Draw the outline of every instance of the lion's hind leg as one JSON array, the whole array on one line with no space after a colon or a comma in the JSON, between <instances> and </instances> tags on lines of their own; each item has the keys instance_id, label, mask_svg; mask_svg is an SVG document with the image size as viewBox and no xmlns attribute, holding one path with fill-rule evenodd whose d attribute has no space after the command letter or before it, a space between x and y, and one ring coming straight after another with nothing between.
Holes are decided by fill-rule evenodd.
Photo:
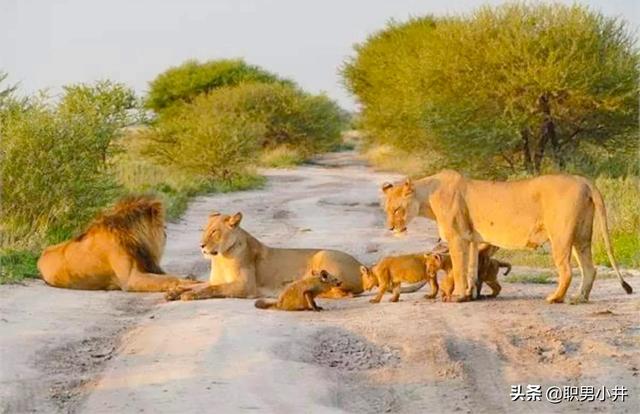
<instances>
[{"instance_id":1,"label":"lion's hind leg","mask_svg":"<svg viewBox=\"0 0 640 414\"><path fill-rule=\"evenodd\" d=\"M559 277L558 282L558 287L552 294L548 295L546 299L548 303L562 303L571 282L572 276L570 262L571 248L572 250L570 237L565 236L557 239L551 239L553 260L558 272Z\"/></svg>"},{"instance_id":2,"label":"lion's hind leg","mask_svg":"<svg viewBox=\"0 0 640 414\"><path fill-rule=\"evenodd\" d=\"M571 304L585 303L588 302L590 293L596 276L596 270L592 258L591 247L588 243L580 247L573 247L573 254L579 266L582 278L580 288L580 293L569 300Z\"/></svg>"}]
</instances>

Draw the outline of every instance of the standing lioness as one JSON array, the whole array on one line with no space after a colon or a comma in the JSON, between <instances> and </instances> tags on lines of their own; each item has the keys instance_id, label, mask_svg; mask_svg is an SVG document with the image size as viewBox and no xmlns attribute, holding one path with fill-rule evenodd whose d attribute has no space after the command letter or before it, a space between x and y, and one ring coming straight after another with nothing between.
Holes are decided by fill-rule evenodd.
<instances>
[{"instance_id":1,"label":"standing lioness","mask_svg":"<svg viewBox=\"0 0 640 414\"><path fill-rule=\"evenodd\" d=\"M593 184L583 177L568 175L550 175L510 182L497 182L468 179L456 171L447 170L414 182L407 180L404 184L396 185L385 183L382 187L385 197L384 208L386 212L388 225L391 230L403 232L410 221L419 215L436 220L440 236L448 242L452 261L455 284L454 299L465 300L476 296L478 255L479 244L486 243L506 249L518 249L535 248L550 240L552 249L552 256L559 274L559 286L547 299L549 303L562 302L571 281L570 259L572 252L581 270L582 278L579 295L571 300L575 303L588 301L596 272L592 261L591 246L594 215L599 216L607 254L624 290L631 294L632 288L624 281L615 261L609 238L605 207L602 195Z\"/></svg>"}]
</instances>

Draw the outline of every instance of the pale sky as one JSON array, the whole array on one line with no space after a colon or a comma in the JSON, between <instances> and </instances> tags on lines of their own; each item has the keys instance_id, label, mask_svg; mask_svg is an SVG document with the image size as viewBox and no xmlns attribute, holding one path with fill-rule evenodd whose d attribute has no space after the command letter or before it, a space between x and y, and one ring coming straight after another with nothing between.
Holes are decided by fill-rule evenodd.
<instances>
[{"instance_id":1,"label":"pale sky","mask_svg":"<svg viewBox=\"0 0 640 414\"><path fill-rule=\"evenodd\" d=\"M45 88L56 94L63 84L108 79L124 82L142 94L148 89L148 83L159 73L188 59L242 58L295 81L304 88L314 93L324 91L346 109L354 109L354 101L342 87L337 70L346 57L353 55L353 45L366 39L367 35L383 27L390 19L405 20L411 16L468 12L482 4L500 4L497 0L211 0L0 0L0 71L9 72L11 83L19 82L23 92L28 93ZM635 28L640 27L638 0L584 0L580 2L612 16L624 17Z\"/></svg>"}]
</instances>

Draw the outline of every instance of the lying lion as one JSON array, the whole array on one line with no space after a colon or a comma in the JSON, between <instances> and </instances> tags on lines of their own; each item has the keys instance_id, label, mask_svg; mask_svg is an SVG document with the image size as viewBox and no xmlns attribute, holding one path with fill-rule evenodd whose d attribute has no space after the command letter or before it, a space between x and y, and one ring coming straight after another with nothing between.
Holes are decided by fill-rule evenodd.
<instances>
[{"instance_id":1,"label":"lying lion","mask_svg":"<svg viewBox=\"0 0 640 414\"><path fill-rule=\"evenodd\" d=\"M165 244L164 211L161 201L146 197L135 197L122 200L91 223L86 231L74 239L46 248L36 264L44 280L49 285L63 288L93 290L118 290L148 292L166 291L176 287L194 285L193 281L165 274L159 265Z\"/></svg>"},{"instance_id":2,"label":"lying lion","mask_svg":"<svg viewBox=\"0 0 640 414\"><path fill-rule=\"evenodd\" d=\"M327 292L334 287L340 287L342 282L337 278L326 271L325 269L319 272L313 271L311 276L300 279L290 283L285 288L279 296L277 300L258 299L254 304L256 308L263 309L276 308L274 309L289 311L301 311L306 310L319 311L323 309L315 303L315 298L319 295Z\"/></svg>"},{"instance_id":3,"label":"lying lion","mask_svg":"<svg viewBox=\"0 0 640 414\"><path fill-rule=\"evenodd\" d=\"M422 254L406 254L408 255L392 256L386 257L370 268L363 266L360 268L364 290L371 290L373 287L378 286L378 294L369 302L373 303L379 303L387 290L392 289L393 295L390 301L397 302L401 294L401 282L413 283L429 281L431 285L431 293L425 296L427 298L433 298L437 295L438 289L437 280L434 273L433 277L425 271L425 262Z\"/></svg>"},{"instance_id":4,"label":"lying lion","mask_svg":"<svg viewBox=\"0 0 640 414\"><path fill-rule=\"evenodd\" d=\"M594 184L582 177L570 175L548 175L511 182L494 182L469 179L455 171L447 170L414 182L407 180L404 184L396 185L385 183L382 187L385 198L384 204L388 226L392 231L403 232L410 221L418 215L436 220L440 237L448 242L452 261L455 284L454 300L467 300L477 295L478 248L482 243L508 249L529 249L538 247L547 241L551 242L553 260L559 273L559 283L556 290L546 298L549 303L563 302L566 293L571 281L570 259L572 252L580 268L582 277L579 295L572 299L572 303L587 302L596 274L591 251L593 221L596 214L601 224L607 254L622 286L627 293L632 293L632 288L623 278L615 261L609 238L605 207L602 196Z\"/></svg>"},{"instance_id":5,"label":"lying lion","mask_svg":"<svg viewBox=\"0 0 640 414\"><path fill-rule=\"evenodd\" d=\"M426 271L430 278L436 278L439 270L445 271L445 277L440 281L441 296L443 301L449 301L451 300L455 285L452 270L452 265L450 255L445 252L429 252L424 254ZM497 280L497 276L501 267L506 267L507 269L504 275L507 275L511 270L511 264L494 259L487 254L481 251L479 257L478 273L479 279L479 285L477 289L480 294L484 282L492 289L492 293L488 296L494 298L498 296L501 290L501 286Z\"/></svg>"}]
</instances>

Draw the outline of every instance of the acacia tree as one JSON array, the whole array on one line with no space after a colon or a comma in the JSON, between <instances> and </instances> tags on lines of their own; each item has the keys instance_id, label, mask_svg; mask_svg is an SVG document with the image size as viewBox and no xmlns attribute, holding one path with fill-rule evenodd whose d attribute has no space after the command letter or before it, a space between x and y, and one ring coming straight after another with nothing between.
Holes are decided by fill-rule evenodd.
<instances>
[{"instance_id":1,"label":"acacia tree","mask_svg":"<svg viewBox=\"0 0 640 414\"><path fill-rule=\"evenodd\" d=\"M396 89L385 105L403 107L411 103L410 116L403 119L415 133L413 145L427 147L445 155L449 165L492 175L502 175L523 170L538 174L543 168L566 169L568 161L585 154L588 147L593 145L605 149L635 138L631 132L637 127L638 109L638 53L631 33L621 20L606 17L581 6L516 4L494 7L484 7L469 16L432 21L434 30L417 32L415 20L402 27L393 26L360 48L356 59L348 63L344 71L346 83L362 102L365 121L377 112L380 100L369 89L379 88L371 71L379 78L384 71L406 65L409 75L398 72L400 88ZM409 51L404 51L393 42L385 48L380 47L380 38L398 39L398 31L411 38ZM372 55L377 63L395 61L390 65L376 67L366 60Z\"/></svg>"}]
</instances>

